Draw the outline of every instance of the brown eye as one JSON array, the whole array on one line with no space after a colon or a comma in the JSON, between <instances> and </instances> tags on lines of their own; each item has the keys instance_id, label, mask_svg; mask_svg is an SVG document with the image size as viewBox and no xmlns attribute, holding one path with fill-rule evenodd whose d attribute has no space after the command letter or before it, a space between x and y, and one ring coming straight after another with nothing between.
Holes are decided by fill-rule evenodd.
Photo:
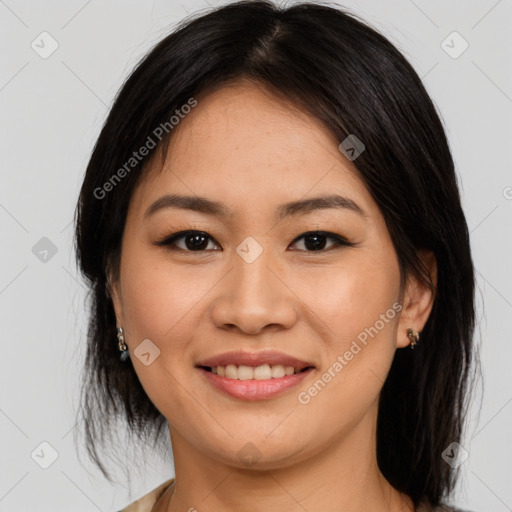
<instances>
[{"instance_id":1,"label":"brown eye","mask_svg":"<svg viewBox=\"0 0 512 512\"><path fill-rule=\"evenodd\" d=\"M297 243L300 240L304 239L303 246L306 249L297 249L300 250L310 252L326 250L326 244L329 239L334 242L328 246L329 250L333 247L342 245L349 246L353 245L342 237L333 233L318 231L313 231L304 234L294 240L292 245Z\"/></svg>"},{"instance_id":2,"label":"brown eye","mask_svg":"<svg viewBox=\"0 0 512 512\"><path fill-rule=\"evenodd\" d=\"M206 233L201 231L189 231L176 233L157 243L158 246L164 246L171 250L177 250L187 252L202 252L219 248L219 244L210 236ZM304 248L292 249L307 252L324 252L340 246L354 246L344 238L333 233L318 231L312 231L303 234L295 239L290 246L296 245L301 240ZM209 247L210 242L214 245ZM327 243L330 239L331 243Z\"/></svg>"},{"instance_id":3,"label":"brown eye","mask_svg":"<svg viewBox=\"0 0 512 512\"><path fill-rule=\"evenodd\" d=\"M161 246L166 246L171 250L181 250L189 252L199 252L208 250L208 245L210 241L213 242L213 239L206 233L199 231L187 231L174 234L155 244ZM215 243L214 246L219 247Z\"/></svg>"}]
</instances>

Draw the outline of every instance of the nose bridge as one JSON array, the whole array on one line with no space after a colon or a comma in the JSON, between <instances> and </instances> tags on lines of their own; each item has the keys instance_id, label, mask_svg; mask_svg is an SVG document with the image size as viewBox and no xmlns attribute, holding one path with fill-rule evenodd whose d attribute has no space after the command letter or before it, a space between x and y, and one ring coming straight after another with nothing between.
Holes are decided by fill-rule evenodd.
<instances>
[{"instance_id":1,"label":"nose bridge","mask_svg":"<svg viewBox=\"0 0 512 512\"><path fill-rule=\"evenodd\" d=\"M276 262L272 255L272 251L261 242L257 242L254 238L248 237L236 249L236 253L234 256L232 276L235 287L233 291L238 300L243 302L249 300L254 306L263 307L272 307L272 303L277 299L276 295L280 293L276 288L275 284L276 277L270 268L276 267Z\"/></svg>"},{"instance_id":2,"label":"nose bridge","mask_svg":"<svg viewBox=\"0 0 512 512\"><path fill-rule=\"evenodd\" d=\"M259 289L264 282L269 280L271 273L269 269L272 265L271 251L267 249L261 252L254 260L247 261L237 253L240 260L237 262L235 257L235 270L241 280L250 287L255 286Z\"/></svg>"},{"instance_id":3,"label":"nose bridge","mask_svg":"<svg viewBox=\"0 0 512 512\"><path fill-rule=\"evenodd\" d=\"M214 309L214 321L219 326L235 325L245 332L257 333L267 325L272 324L278 324L288 327L295 321L295 309L293 301L293 294L277 276L279 263L272 250L263 246L264 244L253 239L246 239L237 247L233 257L233 266L226 280Z\"/></svg>"}]
</instances>

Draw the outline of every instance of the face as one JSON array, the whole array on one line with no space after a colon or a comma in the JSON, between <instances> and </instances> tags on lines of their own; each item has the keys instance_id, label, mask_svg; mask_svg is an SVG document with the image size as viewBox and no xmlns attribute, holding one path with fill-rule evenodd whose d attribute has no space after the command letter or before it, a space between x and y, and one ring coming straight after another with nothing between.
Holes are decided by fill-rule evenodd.
<instances>
[{"instance_id":1,"label":"face","mask_svg":"<svg viewBox=\"0 0 512 512\"><path fill-rule=\"evenodd\" d=\"M421 329L428 316L428 297L413 283L408 283L402 303L398 259L381 213L357 173L354 165L338 149L339 142L317 121L248 82L238 82L206 95L175 129L164 166L156 158L131 198L123 239L119 281L114 283L113 296L118 325L124 327L134 369L152 402L169 421L174 450L182 446L232 466L243 467L252 456L264 468L277 468L305 459L353 435L371 436L376 416L378 397L397 348L407 345L406 327ZM170 195L200 197L219 204L168 200ZM332 197L330 201L310 201L321 196Z\"/></svg>"}]
</instances>

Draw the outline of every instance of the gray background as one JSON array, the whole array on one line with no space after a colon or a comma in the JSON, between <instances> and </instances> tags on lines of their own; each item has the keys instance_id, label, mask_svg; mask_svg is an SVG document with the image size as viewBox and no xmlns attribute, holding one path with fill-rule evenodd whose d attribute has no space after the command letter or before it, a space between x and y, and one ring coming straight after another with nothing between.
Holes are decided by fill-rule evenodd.
<instances>
[{"instance_id":1,"label":"gray background","mask_svg":"<svg viewBox=\"0 0 512 512\"><path fill-rule=\"evenodd\" d=\"M0 274L1 355L0 362L1 395L0 414L1 450L0 511L109 511L118 509L172 476L172 464L156 461L130 486L111 487L91 465L79 463L72 436L78 395L78 376L82 366L85 328L84 287L77 275L71 241L73 212L86 163L117 89L141 56L187 14L209 5L201 1L53 1L39 2L0 0L0 29L2 64L0 72L1 160L0 216L2 243ZM477 397L483 396L483 407L474 406L464 446L470 457L461 465L462 477L456 496L457 504L478 512L512 511L511 461L512 387L510 363L512 356L508 320L512 314L511 228L512 210L512 176L510 162L512 97L511 54L512 0L452 1L401 0L394 2L364 0L342 2L388 36L410 59L442 114L461 181L463 200L471 235L478 280L478 313L484 387L479 387ZM52 462L52 450L40 442L48 442L59 456L46 470L39 466ZM51 50L52 37L59 48L45 59L40 53ZM464 42L451 34L456 30L470 46L460 55ZM52 36L39 36L44 30Z\"/></svg>"}]
</instances>

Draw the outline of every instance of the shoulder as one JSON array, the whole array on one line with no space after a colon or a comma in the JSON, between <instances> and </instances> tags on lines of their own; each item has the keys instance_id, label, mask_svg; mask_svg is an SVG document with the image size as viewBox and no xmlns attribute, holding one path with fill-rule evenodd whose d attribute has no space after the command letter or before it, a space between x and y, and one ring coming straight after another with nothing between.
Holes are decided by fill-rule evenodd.
<instances>
[{"instance_id":1,"label":"shoulder","mask_svg":"<svg viewBox=\"0 0 512 512\"><path fill-rule=\"evenodd\" d=\"M173 482L174 478L166 481L151 491L134 502L130 504L118 512L150 512L156 502L165 491Z\"/></svg>"}]
</instances>

